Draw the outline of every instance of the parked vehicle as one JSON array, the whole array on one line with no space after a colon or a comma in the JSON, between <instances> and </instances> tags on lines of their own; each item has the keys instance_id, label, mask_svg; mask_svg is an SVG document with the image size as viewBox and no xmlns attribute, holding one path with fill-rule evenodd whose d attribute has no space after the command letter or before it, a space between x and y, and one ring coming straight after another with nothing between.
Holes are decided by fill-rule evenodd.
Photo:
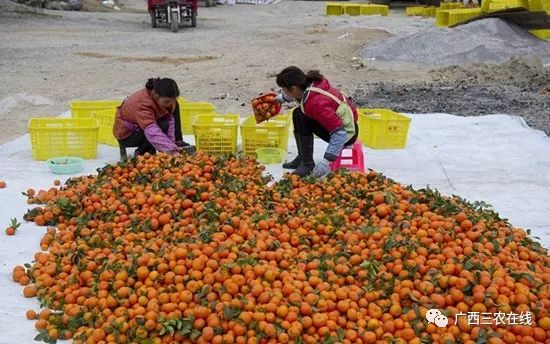
<instances>
[{"instance_id":1,"label":"parked vehicle","mask_svg":"<svg viewBox=\"0 0 550 344\"><path fill-rule=\"evenodd\" d=\"M187 23L196 28L197 22L197 18L198 0L148 0L148 11L150 14L152 27L154 28L165 25L169 26L173 32L178 32L179 27Z\"/></svg>"}]
</instances>

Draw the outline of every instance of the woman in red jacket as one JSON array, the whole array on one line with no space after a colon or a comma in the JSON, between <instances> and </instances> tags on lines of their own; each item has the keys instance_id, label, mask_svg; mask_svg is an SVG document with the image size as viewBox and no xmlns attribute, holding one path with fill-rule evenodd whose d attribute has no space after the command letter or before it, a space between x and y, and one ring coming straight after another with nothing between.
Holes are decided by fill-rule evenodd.
<instances>
[{"instance_id":1,"label":"woman in red jacket","mask_svg":"<svg viewBox=\"0 0 550 344\"><path fill-rule=\"evenodd\" d=\"M168 78L161 79L157 78L152 78L147 81L145 88L127 97L117 109L113 133L121 148L121 152L125 152L125 147L136 147L135 156L147 153L153 154L159 151L174 154L183 149L189 153L194 152L194 148L182 140L179 107L177 100L179 89L175 81Z\"/></svg>"},{"instance_id":2,"label":"woman in red jacket","mask_svg":"<svg viewBox=\"0 0 550 344\"><path fill-rule=\"evenodd\" d=\"M317 71L309 71L307 74L297 67L292 66L286 68L277 75L277 83L283 92L277 97L280 102L296 100L300 105L293 112L294 135L298 149L298 155L293 161L283 164L284 168L295 169L293 173L302 176L313 172L313 176L322 177L330 171L330 163L336 160L340 155L344 146L352 145L358 138L357 111L351 101L338 90L332 87L328 81ZM313 151L314 145L313 138L314 134L329 144L323 159L316 164L313 159Z\"/></svg>"}]
</instances>

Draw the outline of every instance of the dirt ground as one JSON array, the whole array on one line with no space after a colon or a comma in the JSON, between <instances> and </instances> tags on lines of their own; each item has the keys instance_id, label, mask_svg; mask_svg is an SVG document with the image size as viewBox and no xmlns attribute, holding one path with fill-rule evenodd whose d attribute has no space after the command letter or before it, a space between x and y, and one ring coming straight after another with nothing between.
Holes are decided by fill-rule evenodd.
<instances>
[{"instance_id":1,"label":"dirt ground","mask_svg":"<svg viewBox=\"0 0 550 344\"><path fill-rule=\"evenodd\" d=\"M429 100L422 106L404 100L403 92L424 87L449 87L449 79L461 86L452 96L460 98L463 82L458 71L450 69L434 72L430 67L408 66L391 66L357 59L363 47L369 42L395 34L406 34L434 25L430 20L406 17L403 10L393 11L390 17L324 17L324 2L288 1L263 6L243 5L200 8L197 28L183 28L176 34L165 28L151 28L144 0L128 0L122 3L122 11L100 12L59 12L45 11L47 15L0 13L0 69L3 81L0 90L0 128L4 134L0 142L6 142L26 132L29 117L52 116L68 110L70 99L103 99L122 98L143 86L147 78L157 76L172 77L178 82L185 98L194 101L211 101L223 113L249 114L249 100L257 94L276 87L274 75L288 65L319 69L336 85L354 97L356 102L362 105L392 107L395 103L400 111L419 112L436 112L445 110L440 103ZM500 99L497 108L492 106L475 108L468 99L469 111L464 115L508 112ZM480 80L465 77L466 84L492 88L501 86L503 81ZM530 102L532 107L548 106L548 95L540 95L541 101ZM460 105L451 112L462 114ZM527 92L538 93L540 85ZM514 94L518 89L506 89ZM538 114L542 111L527 109Z\"/></svg>"},{"instance_id":2,"label":"dirt ground","mask_svg":"<svg viewBox=\"0 0 550 344\"><path fill-rule=\"evenodd\" d=\"M472 64L442 68L431 72L431 80L408 83L380 82L357 84L353 96L360 107L387 108L410 113L445 113L466 116L476 116L488 114L509 114L523 117L529 126L550 135L550 70L544 68L538 59L528 58L513 58L507 62L497 65L486 65Z\"/></svg>"}]
</instances>

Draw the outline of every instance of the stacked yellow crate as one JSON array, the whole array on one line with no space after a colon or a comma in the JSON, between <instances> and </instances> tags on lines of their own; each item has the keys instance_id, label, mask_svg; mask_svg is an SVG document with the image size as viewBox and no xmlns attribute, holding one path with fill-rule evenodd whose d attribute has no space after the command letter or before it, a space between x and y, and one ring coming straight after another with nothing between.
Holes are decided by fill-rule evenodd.
<instances>
[{"instance_id":1,"label":"stacked yellow crate","mask_svg":"<svg viewBox=\"0 0 550 344\"><path fill-rule=\"evenodd\" d=\"M341 15L346 14L351 16L370 15L378 15L387 16L389 13L389 7L385 5L367 4L362 4L352 3L342 4L335 2L327 2L325 14L328 16L335 15Z\"/></svg>"},{"instance_id":2,"label":"stacked yellow crate","mask_svg":"<svg viewBox=\"0 0 550 344\"><path fill-rule=\"evenodd\" d=\"M448 10L459 9L463 7L462 3L460 2L444 2L440 4L440 9L443 10Z\"/></svg>"},{"instance_id":3,"label":"stacked yellow crate","mask_svg":"<svg viewBox=\"0 0 550 344\"><path fill-rule=\"evenodd\" d=\"M448 26L453 26L458 24L469 20L476 17L480 16L482 13L480 8L473 8L469 9L464 9L450 10L448 16Z\"/></svg>"},{"instance_id":4,"label":"stacked yellow crate","mask_svg":"<svg viewBox=\"0 0 550 344\"><path fill-rule=\"evenodd\" d=\"M550 40L550 29L537 29L533 30L528 31L540 39L545 40Z\"/></svg>"},{"instance_id":5,"label":"stacked yellow crate","mask_svg":"<svg viewBox=\"0 0 550 344\"><path fill-rule=\"evenodd\" d=\"M409 16L423 16L425 11L425 7L421 6L412 6L406 8L406 15Z\"/></svg>"}]
</instances>

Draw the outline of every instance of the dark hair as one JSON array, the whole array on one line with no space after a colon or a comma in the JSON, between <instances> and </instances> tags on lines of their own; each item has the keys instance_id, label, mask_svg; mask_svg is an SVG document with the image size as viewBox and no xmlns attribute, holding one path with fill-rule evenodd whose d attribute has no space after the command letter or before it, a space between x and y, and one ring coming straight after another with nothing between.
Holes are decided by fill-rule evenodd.
<instances>
[{"instance_id":1,"label":"dark hair","mask_svg":"<svg viewBox=\"0 0 550 344\"><path fill-rule=\"evenodd\" d=\"M167 78L149 78L145 86L147 90L152 90L157 93L159 97L175 98L179 96L180 92L177 83L173 79Z\"/></svg>"},{"instance_id":2,"label":"dark hair","mask_svg":"<svg viewBox=\"0 0 550 344\"><path fill-rule=\"evenodd\" d=\"M277 75L276 80L277 86L282 87L289 88L293 86L296 86L303 90L305 90L311 83L320 81L324 78L318 70L312 70L306 73L304 73L299 67L291 66L284 69Z\"/></svg>"}]
</instances>

